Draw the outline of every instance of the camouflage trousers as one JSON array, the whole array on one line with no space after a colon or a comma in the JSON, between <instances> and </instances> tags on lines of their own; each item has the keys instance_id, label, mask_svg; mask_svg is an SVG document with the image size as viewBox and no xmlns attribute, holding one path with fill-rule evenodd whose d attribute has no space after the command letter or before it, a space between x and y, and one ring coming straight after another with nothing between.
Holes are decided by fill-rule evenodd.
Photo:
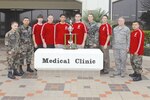
<instances>
[{"instance_id":1,"label":"camouflage trousers","mask_svg":"<svg viewBox=\"0 0 150 100\"><path fill-rule=\"evenodd\" d=\"M137 74L141 74L142 72L142 56L134 55L130 55L130 59L131 65L135 73L136 72Z\"/></svg>"},{"instance_id":2,"label":"camouflage trousers","mask_svg":"<svg viewBox=\"0 0 150 100\"><path fill-rule=\"evenodd\" d=\"M127 54L127 50L125 49L114 49L113 52L115 60L116 70L117 73L125 73L126 71L126 66Z\"/></svg>"},{"instance_id":3,"label":"camouflage trousers","mask_svg":"<svg viewBox=\"0 0 150 100\"><path fill-rule=\"evenodd\" d=\"M21 54L20 61L20 65L24 65L24 60L26 60L26 64L31 64L32 56L33 52L33 48L34 49L32 45L28 44L25 44L21 45Z\"/></svg>"},{"instance_id":4,"label":"camouflage trousers","mask_svg":"<svg viewBox=\"0 0 150 100\"><path fill-rule=\"evenodd\" d=\"M17 68L20 64L20 55L17 53L13 53L11 54L7 54L7 58L8 68L9 71L16 69L17 69Z\"/></svg>"},{"instance_id":5,"label":"camouflage trousers","mask_svg":"<svg viewBox=\"0 0 150 100\"><path fill-rule=\"evenodd\" d=\"M100 46L100 49L103 53L103 61L104 59L103 65L103 69L107 71L109 71L110 67L110 63L109 50L109 45L105 50L103 46Z\"/></svg>"}]
</instances>

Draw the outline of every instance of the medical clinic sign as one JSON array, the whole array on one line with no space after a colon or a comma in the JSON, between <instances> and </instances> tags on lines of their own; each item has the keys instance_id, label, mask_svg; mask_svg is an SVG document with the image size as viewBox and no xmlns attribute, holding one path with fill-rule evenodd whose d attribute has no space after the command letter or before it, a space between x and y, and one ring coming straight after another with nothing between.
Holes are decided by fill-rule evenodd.
<instances>
[{"instance_id":1,"label":"medical clinic sign","mask_svg":"<svg viewBox=\"0 0 150 100\"><path fill-rule=\"evenodd\" d=\"M34 67L37 69L41 70L45 70L58 69L56 70L63 69L81 69L87 69L99 70L103 69L103 53L98 49L80 49L72 50L56 49L39 49L35 52L34 61Z\"/></svg>"}]
</instances>

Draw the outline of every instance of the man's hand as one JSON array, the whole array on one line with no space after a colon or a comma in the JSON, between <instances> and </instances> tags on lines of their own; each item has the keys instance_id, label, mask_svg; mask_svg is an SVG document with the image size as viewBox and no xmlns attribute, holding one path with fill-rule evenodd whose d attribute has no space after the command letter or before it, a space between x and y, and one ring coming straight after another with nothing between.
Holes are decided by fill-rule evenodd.
<instances>
[{"instance_id":1,"label":"man's hand","mask_svg":"<svg viewBox=\"0 0 150 100\"><path fill-rule=\"evenodd\" d=\"M47 47L46 43L43 43L43 47L46 48L47 48Z\"/></svg>"},{"instance_id":2,"label":"man's hand","mask_svg":"<svg viewBox=\"0 0 150 100\"><path fill-rule=\"evenodd\" d=\"M36 49L38 47L36 43L35 42L34 46Z\"/></svg>"},{"instance_id":3,"label":"man's hand","mask_svg":"<svg viewBox=\"0 0 150 100\"><path fill-rule=\"evenodd\" d=\"M58 44L55 44L56 49L58 46Z\"/></svg>"},{"instance_id":4,"label":"man's hand","mask_svg":"<svg viewBox=\"0 0 150 100\"><path fill-rule=\"evenodd\" d=\"M82 43L81 46L83 49L85 45L85 43Z\"/></svg>"},{"instance_id":5,"label":"man's hand","mask_svg":"<svg viewBox=\"0 0 150 100\"><path fill-rule=\"evenodd\" d=\"M105 43L104 48L105 49L107 49L107 45Z\"/></svg>"},{"instance_id":6,"label":"man's hand","mask_svg":"<svg viewBox=\"0 0 150 100\"><path fill-rule=\"evenodd\" d=\"M127 49L126 49L128 53L129 51L128 47Z\"/></svg>"},{"instance_id":7,"label":"man's hand","mask_svg":"<svg viewBox=\"0 0 150 100\"><path fill-rule=\"evenodd\" d=\"M133 54L137 56L139 54L136 52Z\"/></svg>"},{"instance_id":8,"label":"man's hand","mask_svg":"<svg viewBox=\"0 0 150 100\"><path fill-rule=\"evenodd\" d=\"M93 44L94 49L96 47L98 46L95 44Z\"/></svg>"},{"instance_id":9,"label":"man's hand","mask_svg":"<svg viewBox=\"0 0 150 100\"><path fill-rule=\"evenodd\" d=\"M10 51L7 53L10 55L13 53Z\"/></svg>"}]
</instances>

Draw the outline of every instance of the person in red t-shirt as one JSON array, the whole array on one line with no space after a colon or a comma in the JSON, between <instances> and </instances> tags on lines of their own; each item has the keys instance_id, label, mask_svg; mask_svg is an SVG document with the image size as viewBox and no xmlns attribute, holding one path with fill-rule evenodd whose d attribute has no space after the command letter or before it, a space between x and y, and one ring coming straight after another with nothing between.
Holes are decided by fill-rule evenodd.
<instances>
[{"instance_id":1,"label":"person in red t-shirt","mask_svg":"<svg viewBox=\"0 0 150 100\"><path fill-rule=\"evenodd\" d=\"M102 24L99 29L99 43L101 51L104 53L104 63L103 70L100 71L100 73L104 74L108 74L109 72L110 65L109 52L110 41L110 37L112 33L112 29L110 25L109 25L107 21L108 21L108 16L106 15L105 14L102 18Z\"/></svg>"},{"instance_id":2,"label":"person in red t-shirt","mask_svg":"<svg viewBox=\"0 0 150 100\"><path fill-rule=\"evenodd\" d=\"M76 13L75 16L75 23L73 25L73 32L71 33L76 34L76 43L78 48L84 48L87 35L87 29L84 23L82 22L81 21L81 14L80 13Z\"/></svg>"},{"instance_id":3,"label":"person in red t-shirt","mask_svg":"<svg viewBox=\"0 0 150 100\"><path fill-rule=\"evenodd\" d=\"M54 19L53 15L49 15L47 19L49 20L43 25L41 32L41 35L44 49L45 48L55 48L54 43L54 25L53 21Z\"/></svg>"},{"instance_id":4,"label":"person in red t-shirt","mask_svg":"<svg viewBox=\"0 0 150 100\"><path fill-rule=\"evenodd\" d=\"M37 21L39 21L35 24L34 24L32 32L33 36L34 47L34 51L35 51L39 48L42 48L42 42L41 35L41 31L43 23L42 24L43 20L43 16L42 15L38 15L40 16L37 16Z\"/></svg>"},{"instance_id":5,"label":"person in red t-shirt","mask_svg":"<svg viewBox=\"0 0 150 100\"><path fill-rule=\"evenodd\" d=\"M132 25L133 31L131 32L130 41L130 50L129 48L130 54L130 59L131 65L134 71L134 72L133 74L129 74L129 76L133 78L133 81L138 81L142 80L141 74L142 72L142 56L144 53L144 33L140 28L140 22L136 21L135 22L134 21Z\"/></svg>"},{"instance_id":6,"label":"person in red t-shirt","mask_svg":"<svg viewBox=\"0 0 150 100\"><path fill-rule=\"evenodd\" d=\"M69 34L68 28L69 26L70 25L66 23L66 16L63 14L61 14L60 17L60 22L58 22L55 26L55 44L56 48L64 48L64 44L65 42L64 38L65 34Z\"/></svg>"}]
</instances>

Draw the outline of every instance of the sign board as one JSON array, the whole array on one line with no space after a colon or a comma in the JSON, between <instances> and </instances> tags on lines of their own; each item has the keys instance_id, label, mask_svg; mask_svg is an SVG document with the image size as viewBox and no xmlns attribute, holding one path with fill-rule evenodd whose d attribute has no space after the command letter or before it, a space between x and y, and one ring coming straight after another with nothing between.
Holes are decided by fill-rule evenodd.
<instances>
[{"instance_id":1,"label":"sign board","mask_svg":"<svg viewBox=\"0 0 150 100\"><path fill-rule=\"evenodd\" d=\"M39 70L63 70L61 69L70 70L78 70L82 69L87 70L99 70L103 69L103 53L98 49L78 49L74 50L56 49L52 49L46 48L48 49L42 48L44 49L39 49L35 52L34 59L34 67Z\"/></svg>"}]
</instances>

